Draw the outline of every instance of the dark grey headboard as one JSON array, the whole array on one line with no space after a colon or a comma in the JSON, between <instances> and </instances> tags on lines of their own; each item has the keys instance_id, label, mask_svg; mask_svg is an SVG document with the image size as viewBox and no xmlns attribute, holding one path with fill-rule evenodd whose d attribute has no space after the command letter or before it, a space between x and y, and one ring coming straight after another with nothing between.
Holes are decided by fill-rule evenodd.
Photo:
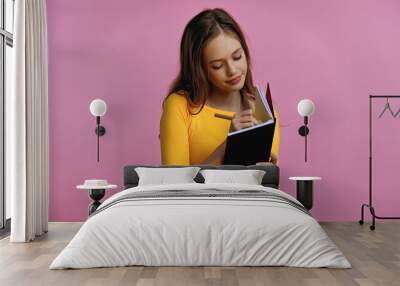
<instances>
[{"instance_id":1,"label":"dark grey headboard","mask_svg":"<svg viewBox=\"0 0 400 286\"><path fill-rule=\"evenodd\" d=\"M203 169L228 169L232 170L249 169L257 169L266 171L262 181L262 185L268 187L279 188L279 167L275 165L271 164L267 164L263 165L249 165L251 166L235 165L191 165L194 166L200 167ZM137 167L156 167L160 168L181 167L186 167L188 166L165 165L161 166L151 165L128 165L124 167L124 178L123 180L124 184L124 189L138 186L138 176L134 169ZM200 173L195 177L195 181L199 183L203 183L204 179Z\"/></svg>"}]
</instances>

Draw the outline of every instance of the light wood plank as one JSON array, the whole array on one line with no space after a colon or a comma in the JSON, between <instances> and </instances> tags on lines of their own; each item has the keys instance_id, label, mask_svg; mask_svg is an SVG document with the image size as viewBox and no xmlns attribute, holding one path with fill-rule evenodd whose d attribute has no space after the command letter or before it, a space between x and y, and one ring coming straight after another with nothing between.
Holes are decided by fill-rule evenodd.
<instances>
[{"instance_id":1,"label":"light wood plank","mask_svg":"<svg viewBox=\"0 0 400 286\"><path fill-rule=\"evenodd\" d=\"M148 286L178 286L183 285L206 286L225 285L234 286L297 285L301 286L338 285L384 286L399 285L400 277L400 222L379 222L377 229L373 232L369 230L368 225L361 226L356 223L321 223L322 227L343 252L352 264L353 269L325 269L285 267L146 267L140 266L75 270L62 270L52 271L48 269L51 262L67 244L79 229L82 223L49 223L49 233L31 243L10 243L8 238L0 240L0 285L64 285L68 286L77 285L125 285Z\"/></svg>"}]
</instances>

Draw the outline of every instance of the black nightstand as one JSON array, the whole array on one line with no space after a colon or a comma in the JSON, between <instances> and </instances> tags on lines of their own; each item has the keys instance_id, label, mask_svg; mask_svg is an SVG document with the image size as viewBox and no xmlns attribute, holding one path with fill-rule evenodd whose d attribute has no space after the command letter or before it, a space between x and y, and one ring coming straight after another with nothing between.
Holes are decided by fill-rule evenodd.
<instances>
[{"instance_id":1,"label":"black nightstand","mask_svg":"<svg viewBox=\"0 0 400 286\"><path fill-rule=\"evenodd\" d=\"M296 181L296 197L298 201L302 203L307 210L311 210L313 206L313 181L317 180L321 180L321 177L289 177L290 180L292 180Z\"/></svg>"},{"instance_id":2,"label":"black nightstand","mask_svg":"<svg viewBox=\"0 0 400 286\"><path fill-rule=\"evenodd\" d=\"M100 200L103 198L107 189L113 189L117 187L117 185L112 185L108 184L106 180L85 180L85 184L77 186L77 189L84 189L88 190L89 197L94 201L89 205L88 210L89 217L101 204Z\"/></svg>"}]
</instances>

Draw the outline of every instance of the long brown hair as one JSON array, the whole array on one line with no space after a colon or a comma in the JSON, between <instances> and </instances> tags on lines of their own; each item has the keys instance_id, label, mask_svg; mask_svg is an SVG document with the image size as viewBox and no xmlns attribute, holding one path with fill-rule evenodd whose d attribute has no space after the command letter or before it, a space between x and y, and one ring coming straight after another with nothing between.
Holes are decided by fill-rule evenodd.
<instances>
[{"instance_id":1,"label":"long brown hair","mask_svg":"<svg viewBox=\"0 0 400 286\"><path fill-rule=\"evenodd\" d=\"M163 104L170 94L175 93L182 94L186 96L188 100L188 109L191 114L198 114L202 109L205 103L211 88L207 76L207 71L204 70L202 63L202 57L203 49L209 41L219 35L223 31L236 35L241 44L247 59L247 73L244 85L240 92L241 96L246 100L245 93L255 94L255 90L252 77L249 50L243 32L238 24L229 13L219 7L214 9L208 9L204 10L192 18L186 26L183 33L180 46L180 70L178 75L171 85ZM192 113L192 107L200 107L198 113Z\"/></svg>"}]
</instances>

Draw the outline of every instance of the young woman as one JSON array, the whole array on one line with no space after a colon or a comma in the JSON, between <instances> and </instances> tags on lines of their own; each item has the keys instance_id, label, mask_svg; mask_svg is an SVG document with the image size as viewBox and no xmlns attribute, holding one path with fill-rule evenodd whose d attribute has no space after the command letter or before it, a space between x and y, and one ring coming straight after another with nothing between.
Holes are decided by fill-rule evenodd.
<instances>
[{"instance_id":1,"label":"young woman","mask_svg":"<svg viewBox=\"0 0 400 286\"><path fill-rule=\"evenodd\" d=\"M221 164L224 156L228 132L237 130L255 125L259 123L253 116L254 106L254 95L257 91L253 83L249 51L245 38L238 24L227 12L218 8L204 10L189 21L185 28L181 41L180 50L180 72L172 85L163 103L163 111L160 122L160 137L162 164L172 165ZM279 124L277 119L270 158L264 158L276 165L278 161L279 141ZM217 113L234 118L229 120L214 116ZM279 117L275 111L275 119Z\"/></svg>"}]
</instances>

